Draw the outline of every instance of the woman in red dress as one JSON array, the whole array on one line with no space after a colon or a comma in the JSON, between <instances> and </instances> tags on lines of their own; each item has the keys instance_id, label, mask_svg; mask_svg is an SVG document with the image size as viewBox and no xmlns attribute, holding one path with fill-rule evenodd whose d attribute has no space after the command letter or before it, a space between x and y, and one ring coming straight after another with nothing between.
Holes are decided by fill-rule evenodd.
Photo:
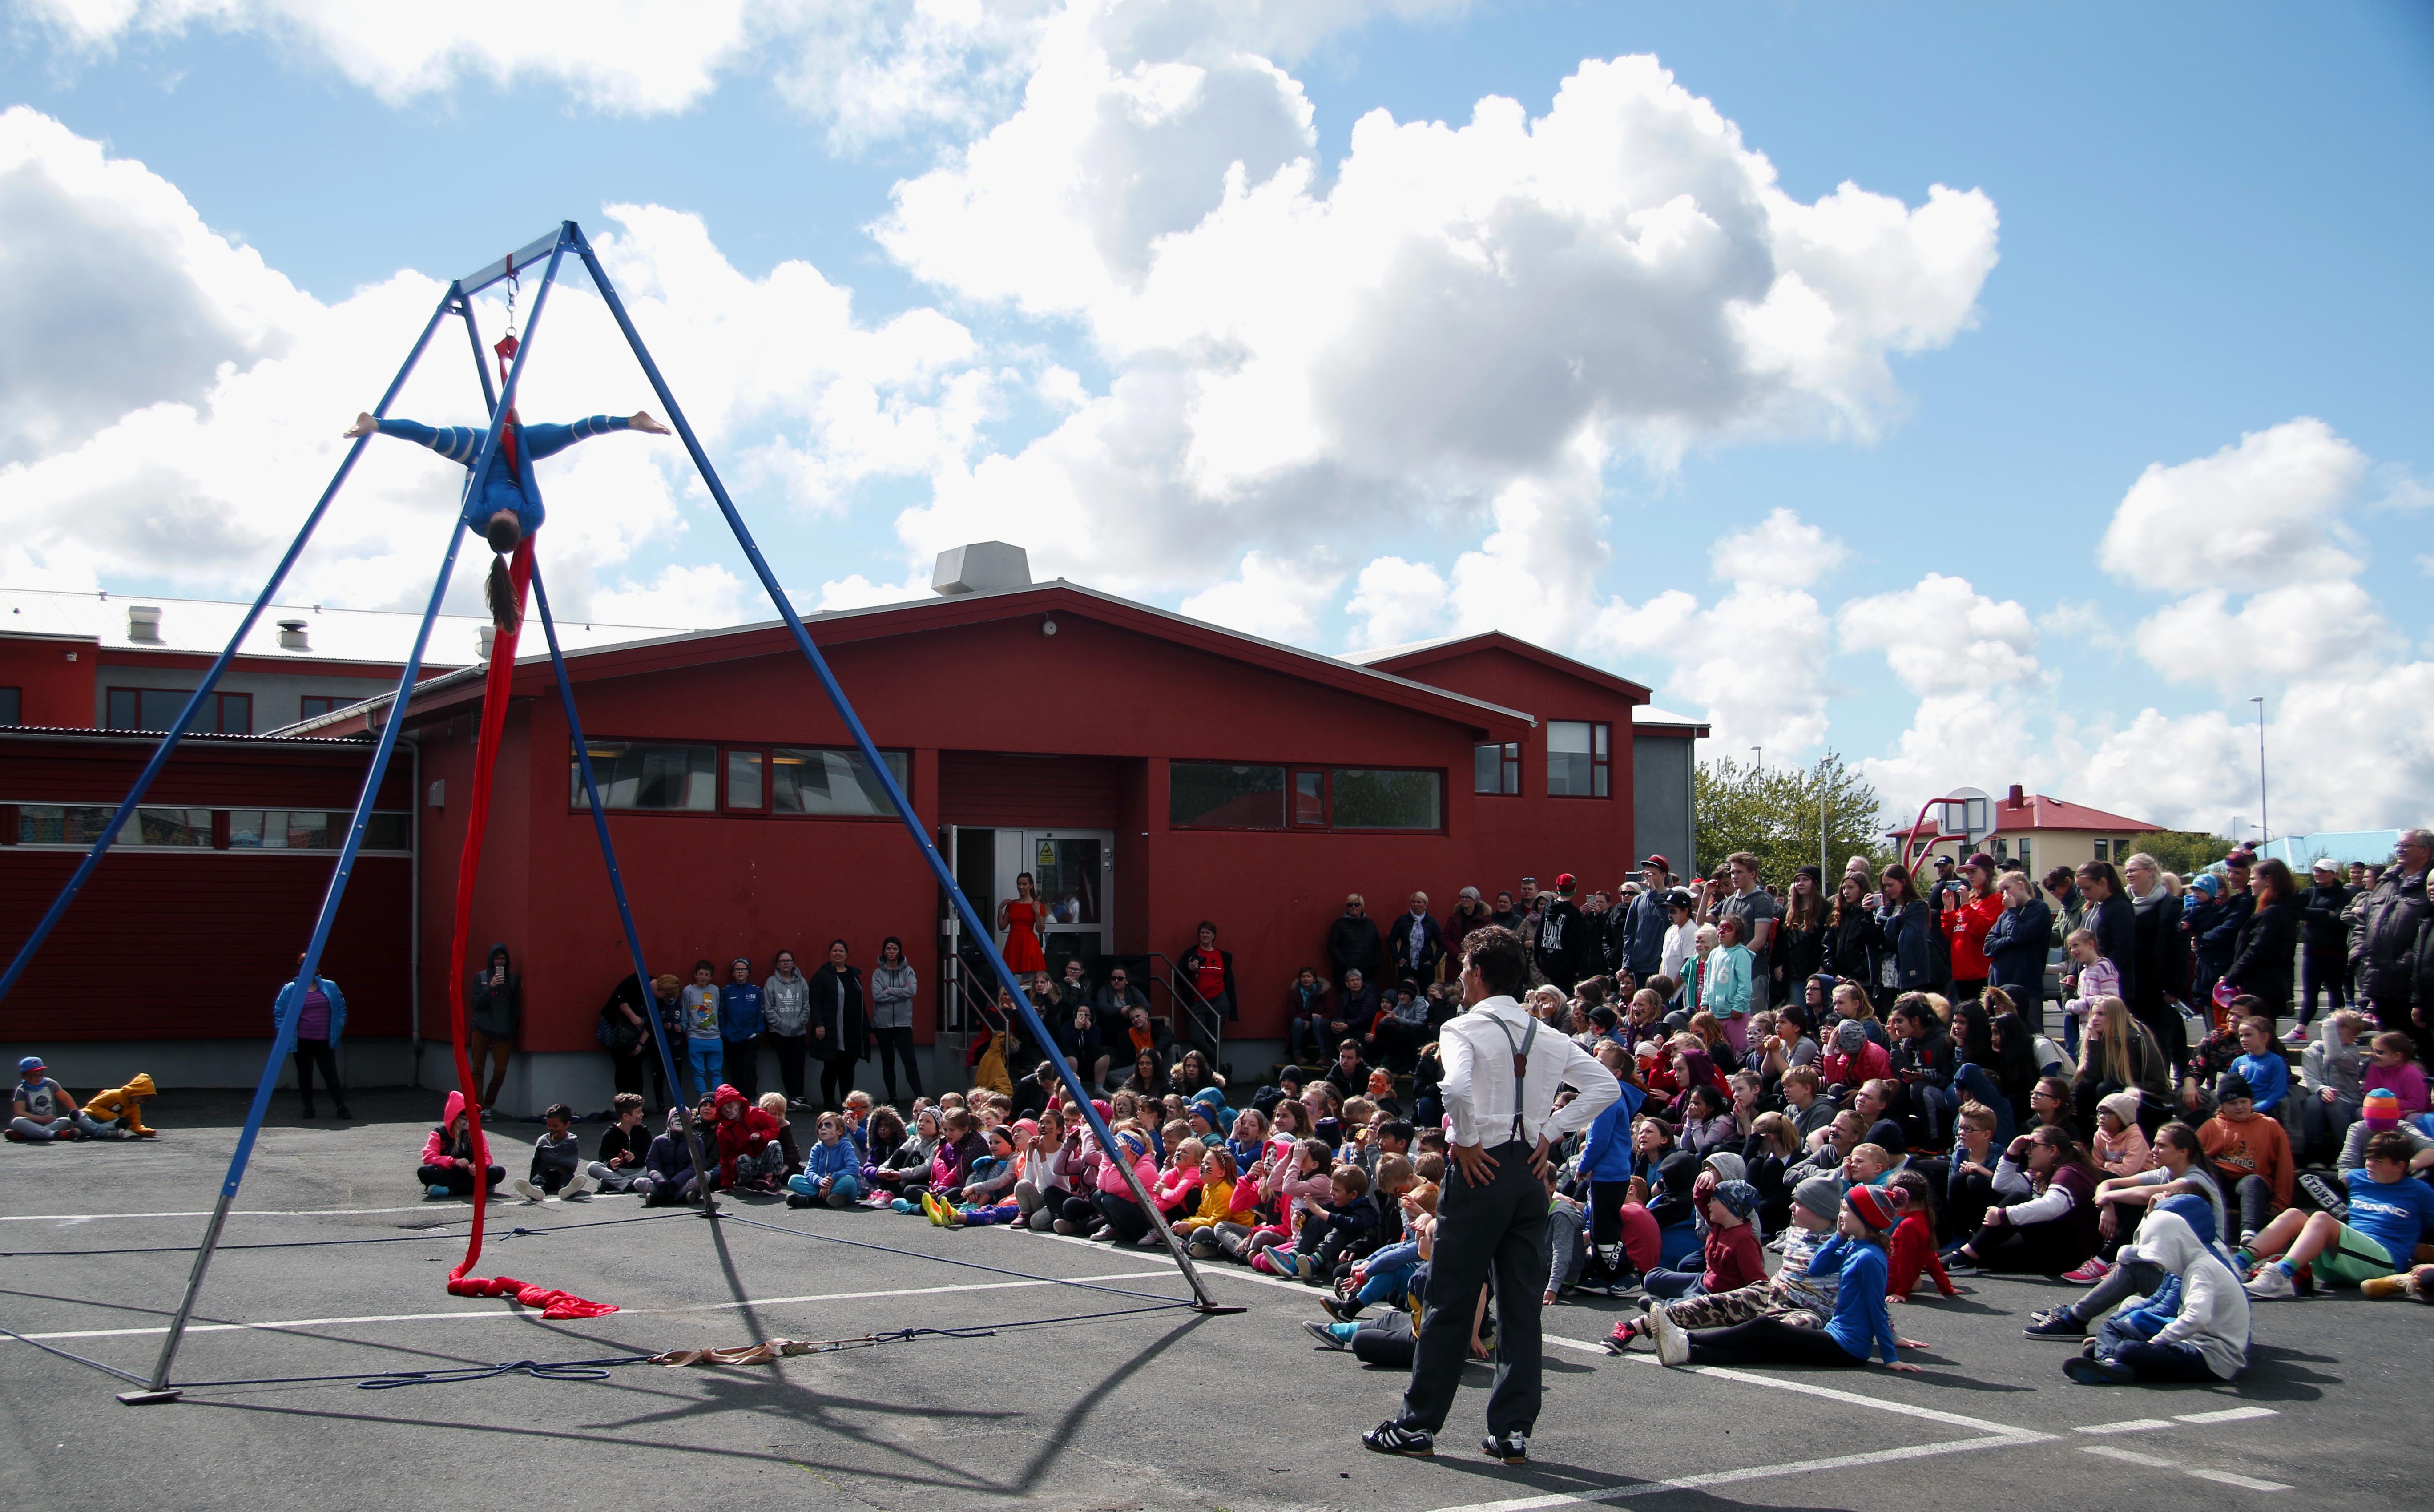
<instances>
[{"instance_id":1,"label":"woman in red dress","mask_svg":"<svg viewBox=\"0 0 2434 1512\"><path fill-rule=\"evenodd\" d=\"M997 923L1003 936L1003 953L1006 965L1016 973L1041 971L1047 969L1039 931L1045 914L1036 898L1034 877L1027 871L1019 874L1016 880L1018 897L999 905Z\"/></svg>"}]
</instances>

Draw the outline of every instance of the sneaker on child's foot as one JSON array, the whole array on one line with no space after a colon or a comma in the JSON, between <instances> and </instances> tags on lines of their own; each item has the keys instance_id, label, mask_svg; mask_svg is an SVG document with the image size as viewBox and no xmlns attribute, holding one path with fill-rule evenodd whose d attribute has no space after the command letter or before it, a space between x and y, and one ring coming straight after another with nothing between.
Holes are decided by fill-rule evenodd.
<instances>
[{"instance_id":1,"label":"sneaker on child's foot","mask_svg":"<svg viewBox=\"0 0 2434 1512\"><path fill-rule=\"evenodd\" d=\"M2289 1299L2296 1296L2296 1288L2290 1276L2280 1268L2279 1263L2268 1263L2246 1281L2245 1289L2251 1297L2259 1299Z\"/></svg>"},{"instance_id":2,"label":"sneaker on child's foot","mask_svg":"<svg viewBox=\"0 0 2434 1512\"><path fill-rule=\"evenodd\" d=\"M1433 1436L1425 1431L1405 1428L1390 1419L1361 1437L1364 1447L1380 1453L1419 1457L1433 1456Z\"/></svg>"},{"instance_id":3,"label":"sneaker on child's foot","mask_svg":"<svg viewBox=\"0 0 2434 1512\"><path fill-rule=\"evenodd\" d=\"M1620 1354L1628 1351L1632 1343L1638 1335L1637 1321L1627 1320L1617 1324L1604 1342L1604 1347L1610 1353Z\"/></svg>"},{"instance_id":4,"label":"sneaker on child's foot","mask_svg":"<svg viewBox=\"0 0 2434 1512\"><path fill-rule=\"evenodd\" d=\"M1357 1297L1348 1298L1330 1296L1321 1298L1319 1305L1332 1318L1340 1322L1357 1321L1365 1305Z\"/></svg>"},{"instance_id":5,"label":"sneaker on child's foot","mask_svg":"<svg viewBox=\"0 0 2434 1512\"><path fill-rule=\"evenodd\" d=\"M2087 1356L2066 1359L2064 1367L2065 1375L2078 1383L2091 1385L2122 1384L2133 1383L2136 1379L2134 1371L2115 1360Z\"/></svg>"},{"instance_id":6,"label":"sneaker on child's foot","mask_svg":"<svg viewBox=\"0 0 2434 1512\"><path fill-rule=\"evenodd\" d=\"M1077 1231L1075 1225L1070 1220L1061 1217L1053 1219L1050 1227L1053 1234L1067 1236L1073 1236Z\"/></svg>"},{"instance_id":7,"label":"sneaker on child's foot","mask_svg":"<svg viewBox=\"0 0 2434 1512\"><path fill-rule=\"evenodd\" d=\"M1654 1340L1660 1365L1677 1367L1688 1364L1689 1356L1689 1336L1662 1307L1650 1310L1645 1318Z\"/></svg>"},{"instance_id":8,"label":"sneaker on child's foot","mask_svg":"<svg viewBox=\"0 0 2434 1512\"><path fill-rule=\"evenodd\" d=\"M2023 1329L2024 1336L2033 1338L2077 1339L2085 1337L2086 1324L2076 1317L2067 1307L2035 1312Z\"/></svg>"},{"instance_id":9,"label":"sneaker on child's foot","mask_svg":"<svg viewBox=\"0 0 2434 1512\"><path fill-rule=\"evenodd\" d=\"M1980 1277L1983 1273L1982 1267L1976 1262L1964 1257L1945 1260L1943 1264L1947 1277L1953 1279L1965 1279Z\"/></svg>"},{"instance_id":10,"label":"sneaker on child's foot","mask_svg":"<svg viewBox=\"0 0 2434 1512\"><path fill-rule=\"evenodd\" d=\"M1529 1461L1527 1434L1517 1431L1508 1431L1501 1434L1492 1434L1483 1440L1483 1450L1489 1458L1499 1460L1509 1466L1526 1465Z\"/></svg>"},{"instance_id":11,"label":"sneaker on child's foot","mask_svg":"<svg viewBox=\"0 0 2434 1512\"><path fill-rule=\"evenodd\" d=\"M1153 1230L1135 1242L1135 1246L1145 1249L1164 1249L1167 1246L1163 1236Z\"/></svg>"},{"instance_id":12,"label":"sneaker on child's foot","mask_svg":"<svg viewBox=\"0 0 2434 1512\"><path fill-rule=\"evenodd\" d=\"M599 1180L587 1170L580 1170L571 1178L561 1194L562 1200L571 1201L587 1201L599 1188Z\"/></svg>"},{"instance_id":13,"label":"sneaker on child's foot","mask_svg":"<svg viewBox=\"0 0 2434 1512\"><path fill-rule=\"evenodd\" d=\"M1303 1320L1302 1327L1326 1349L1340 1351L1348 1349L1347 1343L1336 1335L1328 1325L1312 1320Z\"/></svg>"},{"instance_id":14,"label":"sneaker on child's foot","mask_svg":"<svg viewBox=\"0 0 2434 1512\"><path fill-rule=\"evenodd\" d=\"M544 1194L527 1177L519 1177L513 1179L509 1184L511 1191L528 1203L538 1204L544 1200Z\"/></svg>"},{"instance_id":15,"label":"sneaker on child's foot","mask_svg":"<svg viewBox=\"0 0 2434 1512\"><path fill-rule=\"evenodd\" d=\"M2083 1285L2093 1285L2102 1280L2111 1270L2111 1266L2100 1258L2091 1257L2079 1266L2063 1274L2062 1279L2066 1281Z\"/></svg>"},{"instance_id":16,"label":"sneaker on child's foot","mask_svg":"<svg viewBox=\"0 0 2434 1512\"><path fill-rule=\"evenodd\" d=\"M452 1195L452 1189L444 1183L430 1183L426 1187L427 1195L434 1198L445 1198Z\"/></svg>"}]
</instances>

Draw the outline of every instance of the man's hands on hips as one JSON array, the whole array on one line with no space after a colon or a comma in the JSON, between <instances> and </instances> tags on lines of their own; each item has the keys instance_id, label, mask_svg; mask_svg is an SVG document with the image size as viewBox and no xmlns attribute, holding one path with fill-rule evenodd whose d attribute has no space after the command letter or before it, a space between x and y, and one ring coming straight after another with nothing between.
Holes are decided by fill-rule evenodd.
<instances>
[{"instance_id":1,"label":"man's hands on hips","mask_svg":"<svg viewBox=\"0 0 2434 1512\"><path fill-rule=\"evenodd\" d=\"M1468 1184L1475 1186L1485 1186L1491 1181L1497 1166L1495 1160L1486 1154L1483 1146L1449 1143L1448 1150Z\"/></svg>"}]
</instances>

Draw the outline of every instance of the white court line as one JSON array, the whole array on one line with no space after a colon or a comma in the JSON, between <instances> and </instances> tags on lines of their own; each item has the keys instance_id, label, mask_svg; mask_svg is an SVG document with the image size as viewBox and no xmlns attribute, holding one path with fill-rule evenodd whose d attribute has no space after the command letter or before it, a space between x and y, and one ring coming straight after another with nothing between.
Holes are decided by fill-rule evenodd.
<instances>
[{"instance_id":1,"label":"white court line","mask_svg":"<svg viewBox=\"0 0 2434 1512\"><path fill-rule=\"evenodd\" d=\"M1028 1280L894 1290L810 1295L660 1308L621 1308L616 1315L649 1316L828 1301L1032 1288L1065 1284L1060 1280ZM523 1319L538 1319L540 1314L523 1308L414 1314L343 1316L242 1323L191 1323L185 1332L191 1334L226 1332L282 1331L402 1322ZM26 1339L50 1341L116 1337L158 1336L167 1333L166 1326L118 1329L54 1332L24 1335ZM1091 1282L1158 1279L1169 1273L1153 1271L1083 1279Z\"/></svg>"},{"instance_id":2,"label":"white court line","mask_svg":"<svg viewBox=\"0 0 2434 1512\"><path fill-rule=\"evenodd\" d=\"M1640 1482L1577 1493L1553 1493L1438 1508L1434 1512L1535 1512L1539 1509L1610 1503L1639 1494L1654 1495L1676 1489L1695 1489L1763 1479L1939 1456L1973 1451L2030 1445L2050 1441L2054 1435L2033 1433L1995 1435L1945 1443L1909 1447L1757 1467L1670 1479Z\"/></svg>"},{"instance_id":3,"label":"white court line","mask_svg":"<svg viewBox=\"0 0 2434 1512\"><path fill-rule=\"evenodd\" d=\"M1195 1272L1205 1276L1218 1276L1287 1289L1313 1299L1329 1294L1327 1288L1306 1286L1297 1280L1270 1276L1227 1263L1217 1265L1195 1263ZM1080 1246L1098 1253L1120 1254L1141 1263L1159 1263L1173 1268L1169 1274L1181 1274L1171 1255L1163 1251L1144 1251L1135 1246L1100 1244L1084 1237L1054 1234L1039 1234L1035 1231L1030 1236Z\"/></svg>"},{"instance_id":4,"label":"white court line","mask_svg":"<svg viewBox=\"0 0 2434 1512\"><path fill-rule=\"evenodd\" d=\"M2079 1427L2074 1431L2083 1435L2106 1435L2172 1429L2175 1425L2172 1420L2162 1418L2139 1418Z\"/></svg>"},{"instance_id":5,"label":"white court line","mask_svg":"<svg viewBox=\"0 0 2434 1512\"><path fill-rule=\"evenodd\" d=\"M2241 1406L2233 1408L2182 1415L2177 1415L2177 1421L2194 1424L2213 1424L2278 1416L2278 1410L2255 1406Z\"/></svg>"},{"instance_id":6,"label":"white court line","mask_svg":"<svg viewBox=\"0 0 2434 1512\"><path fill-rule=\"evenodd\" d=\"M415 1211L447 1212L460 1211L470 1216L470 1204L440 1204L427 1201L410 1206L332 1210L231 1210L231 1217L253 1217L375 1215ZM78 1223L106 1220L211 1217L211 1210L168 1211L36 1214L0 1214L0 1222L42 1222ZM445 1222L468 1221L453 1217ZM503 1206L493 1202L491 1208Z\"/></svg>"},{"instance_id":7,"label":"white court line","mask_svg":"<svg viewBox=\"0 0 2434 1512\"><path fill-rule=\"evenodd\" d=\"M2290 1489L2288 1485L2246 1476L2236 1473L2206 1469L2190 1468L2185 1469L2185 1473L2195 1478L2256 1491L2279 1491Z\"/></svg>"},{"instance_id":8,"label":"white court line","mask_svg":"<svg viewBox=\"0 0 2434 1512\"><path fill-rule=\"evenodd\" d=\"M2083 1446L2083 1452L2093 1454L2151 1468L2165 1469L2179 1469L2176 1461L2134 1451L2105 1446Z\"/></svg>"}]
</instances>

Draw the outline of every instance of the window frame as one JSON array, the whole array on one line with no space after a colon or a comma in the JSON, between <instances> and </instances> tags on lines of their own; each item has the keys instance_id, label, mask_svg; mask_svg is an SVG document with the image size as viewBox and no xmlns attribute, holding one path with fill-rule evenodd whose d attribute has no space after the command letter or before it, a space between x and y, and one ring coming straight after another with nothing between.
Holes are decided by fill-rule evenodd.
<instances>
[{"instance_id":1,"label":"window frame","mask_svg":"<svg viewBox=\"0 0 2434 1512\"><path fill-rule=\"evenodd\" d=\"M1450 833L1451 785L1448 769L1441 766L1366 765L1244 759L1169 758L1168 832L1256 834L1336 834L1353 836L1444 835ZM1191 765L1276 768L1285 772L1284 822L1278 826L1227 824L1175 820L1173 808L1174 768ZM1335 822L1336 781L1337 771L1352 771L1433 775L1437 782L1437 823L1432 829L1340 825ZM1321 818L1316 823L1298 819L1299 781L1308 775L1319 778Z\"/></svg>"},{"instance_id":2,"label":"window frame","mask_svg":"<svg viewBox=\"0 0 2434 1512\"><path fill-rule=\"evenodd\" d=\"M776 753L779 749L840 753L858 758L863 754L857 746L626 736L586 731L589 744L706 747L712 751L713 805L708 809L616 807L607 802L604 783L603 813L611 817L697 819L763 819L786 822L901 823L900 816L891 811L874 814L800 814L775 809ZM729 765L731 754L750 753L757 758L761 774L761 801L758 807L731 805ZM583 796L581 777L571 739L569 747L569 815L590 815L590 806ZM881 761L900 757L905 767L898 782L911 799L914 748L880 747Z\"/></svg>"},{"instance_id":3,"label":"window frame","mask_svg":"<svg viewBox=\"0 0 2434 1512\"><path fill-rule=\"evenodd\" d=\"M312 694L300 695L300 720L317 718L362 701L361 696L341 696ZM325 706L317 710L307 707L317 701Z\"/></svg>"},{"instance_id":4,"label":"window frame","mask_svg":"<svg viewBox=\"0 0 2434 1512\"><path fill-rule=\"evenodd\" d=\"M343 851L345 822L351 819L352 807L306 810L254 809L248 805L146 804L142 804L112 844L148 854L237 853L302 856L334 856ZM318 813L334 816L337 843L320 847L288 847L241 846L233 843L233 816L239 813L283 814L297 812ZM40 851L73 852L89 850L92 841L26 841L24 837L24 809L88 810L106 816L116 808L116 803L45 799L0 800L0 845ZM199 831L192 816L207 816L209 842L196 845L146 844L143 838L143 816L146 813L183 813L188 828ZM366 842L357 854L377 857L404 858L413 856L418 836L411 809L374 809L369 820L393 819L403 822L405 842L401 848L373 845L371 825L368 822Z\"/></svg>"},{"instance_id":5,"label":"window frame","mask_svg":"<svg viewBox=\"0 0 2434 1512\"><path fill-rule=\"evenodd\" d=\"M1615 796L1612 779L1613 722L1607 721L1567 719L1550 719L1547 723L1547 798L1568 800L1612 801ZM1589 731L1590 791L1586 793L1558 792L1555 787L1553 765L1557 754L1553 745L1553 730L1558 725L1583 726ZM1560 754L1569 757L1584 753L1568 751Z\"/></svg>"},{"instance_id":6,"label":"window frame","mask_svg":"<svg viewBox=\"0 0 2434 1512\"><path fill-rule=\"evenodd\" d=\"M23 688L15 685L0 685L0 699L6 699L6 708L0 710L0 728L17 728L23 725Z\"/></svg>"},{"instance_id":7,"label":"window frame","mask_svg":"<svg viewBox=\"0 0 2434 1512\"><path fill-rule=\"evenodd\" d=\"M107 686L104 691L104 729L136 730L166 730L170 725L155 727L143 724L146 695L166 695L177 698L180 707L196 693L194 689L132 686ZM252 733L252 695L249 692L214 691L212 697L210 728L190 730L189 733L219 733L248 735ZM136 723L127 726L110 722L115 716L115 700L122 693L133 698ZM243 724L241 730L227 729L231 708L242 709ZM174 724L175 711L169 716Z\"/></svg>"},{"instance_id":8,"label":"window frame","mask_svg":"<svg viewBox=\"0 0 2434 1512\"><path fill-rule=\"evenodd\" d=\"M1507 742L1475 742L1473 746L1473 795L1479 797L1521 797L1522 741ZM1480 752L1496 749L1500 786L1493 788L1478 786L1478 765Z\"/></svg>"}]
</instances>

